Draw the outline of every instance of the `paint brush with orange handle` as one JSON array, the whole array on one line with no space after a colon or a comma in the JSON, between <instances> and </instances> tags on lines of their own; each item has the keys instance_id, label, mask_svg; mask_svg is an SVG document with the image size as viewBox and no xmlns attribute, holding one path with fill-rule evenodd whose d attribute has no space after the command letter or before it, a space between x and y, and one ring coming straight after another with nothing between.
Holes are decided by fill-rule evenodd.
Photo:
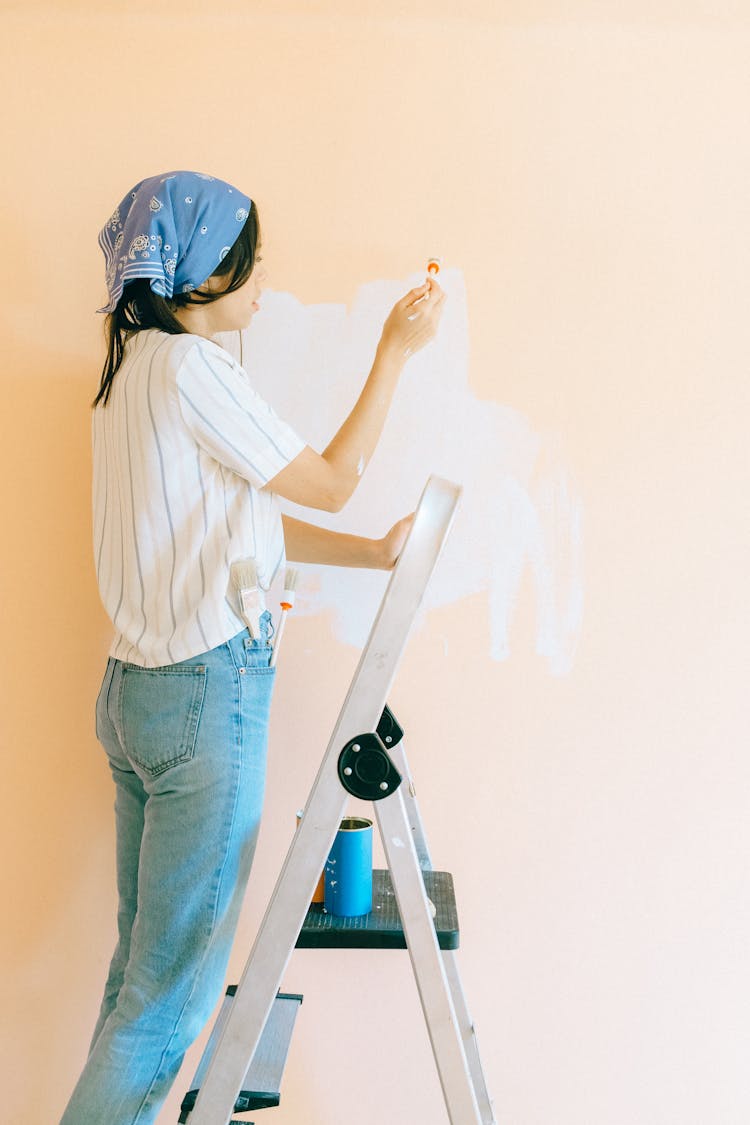
<instances>
[{"instance_id":1,"label":"paint brush with orange handle","mask_svg":"<svg viewBox=\"0 0 750 1125\"><path fill-rule=\"evenodd\" d=\"M278 631L274 643L270 664L271 668L275 666L288 612L294 607L295 593L299 573L297 569L290 567L286 569L283 599L280 603L281 609L281 616Z\"/></svg>"}]
</instances>

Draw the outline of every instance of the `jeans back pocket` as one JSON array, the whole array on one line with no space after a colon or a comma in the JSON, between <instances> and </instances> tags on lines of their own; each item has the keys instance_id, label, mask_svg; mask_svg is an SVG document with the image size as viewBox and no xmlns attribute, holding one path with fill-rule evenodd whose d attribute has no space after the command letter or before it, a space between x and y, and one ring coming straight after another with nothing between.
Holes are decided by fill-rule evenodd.
<instances>
[{"instance_id":1,"label":"jeans back pocket","mask_svg":"<svg viewBox=\"0 0 750 1125\"><path fill-rule=\"evenodd\" d=\"M122 736L125 751L129 759L152 777L177 764L193 758L206 687L206 666L199 665L147 668L125 664L122 670L121 705Z\"/></svg>"}]
</instances>

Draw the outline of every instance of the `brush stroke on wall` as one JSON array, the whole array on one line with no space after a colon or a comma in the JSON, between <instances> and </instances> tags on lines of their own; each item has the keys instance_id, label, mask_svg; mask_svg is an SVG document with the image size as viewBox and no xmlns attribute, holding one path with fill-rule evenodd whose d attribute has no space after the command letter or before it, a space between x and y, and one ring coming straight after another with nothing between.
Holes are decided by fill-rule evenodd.
<instances>
[{"instance_id":1,"label":"brush stroke on wall","mask_svg":"<svg viewBox=\"0 0 750 1125\"><path fill-rule=\"evenodd\" d=\"M400 517L414 509L430 473L461 483L465 487L456 522L428 591L421 614L486 589L490 624L490 654L495 661L509 658L513 611L525 570L529 566L536 599L536 649L556 676L570 671L583 616L582 504L565 465L558 435L538 434L518 411L475 396L469 385L470 354L466 289L460 269L441 270L440 281L448 296L437 339L407 362L380 442L352 499L340 515L314 512L283 502L287 512L334 529L380 537ZM317 450L323 449L354 404L371 363L383 323L394 303L424 277L416 274L405 280L378 280L361 285L350 308L343 304L304 305L289 293L265 290L260 311L247 331L217 336L217 340L242 362L260 393ZM341 641L360 647L364 643L388 578L384 573L321 567L303 567L295 613L333 612L333 630Z\"/></svg>"}]
</instances>

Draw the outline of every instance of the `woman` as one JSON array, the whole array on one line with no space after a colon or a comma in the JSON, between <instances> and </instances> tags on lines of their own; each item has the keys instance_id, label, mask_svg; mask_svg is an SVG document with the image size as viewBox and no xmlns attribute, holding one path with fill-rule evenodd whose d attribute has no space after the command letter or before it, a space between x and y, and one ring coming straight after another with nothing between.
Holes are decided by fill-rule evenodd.
<instances>
[{"instance_id":1,"label":"woman","mask_svg":"<svg viewBox=\"0 0 750 1125\"><path fill-rule=\"evenodd\" d=\"M255 393L242 367L211 338L217 333L246 328L257 311L265 275L258 253L259 226L255 203L220 179L186 171L145 179L127 194L98 237L106 258L108 353L93 411L94 483L94 540L99 591L116 630L96 708L97 734L108 756L116 788L118 939L89 1056L60 1125L145 1125L154 1121L185 1054L217 1003L259 830L264 783L268 715L275 669L270 666L272 618L266 611L248 629L232 578L232 564L253 561L259 586L266 589L285 560L388 569L395 565L411 521L401 519L382 540L335 533L280 514L278 496L324 511L339 511L353 493L379 438L405 360L435 336L445 297L434 280L412 291L395 305L384 325L373 365L357 404L321 455L316 452Z\"/></svg>"}]
</instances>

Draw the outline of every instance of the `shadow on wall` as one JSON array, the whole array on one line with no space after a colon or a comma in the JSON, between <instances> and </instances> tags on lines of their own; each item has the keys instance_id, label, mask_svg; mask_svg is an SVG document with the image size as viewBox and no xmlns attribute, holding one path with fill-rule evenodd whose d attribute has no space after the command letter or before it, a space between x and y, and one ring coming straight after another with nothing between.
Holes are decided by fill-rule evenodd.
<instances>
[{"instance_id":1,"label":"shadow on wall","mask_svg":"<svg viewBox=\"0 0 750 1125\"><path fill-rule=\"evenodd\" d=\"M439 278L448 298L437 339L407 363L382 438L357 491L341 516L314 513L315 522L360 534L380 535L415 506L430 473L462 483L464 492L456 522L421 612L487 590L492 656L496 661L509 658L511 623L525 568L530 567L536 599L536 649L556 676L570 671L581 626L583 601L582 504L565 464L558 435L537 434L519 412L473 395L469 385L469 335L466 290L460 269L443 270ZM318 450L324 448L356 400L372 360L383 323L394 303L424 277L414 274L403 281L373 281L358 288L351 309L333 303L305 306L288 293L265 291L260 312L246 332L222 335L219 341L245 366L261 394ZM303 575L297 611L311 613L332 610L336 635L347 644L363 645L388 576L383 574L318 568ZM285 504L290 513L310 519L309 511Z\"/></svg>"}]
</instances>

